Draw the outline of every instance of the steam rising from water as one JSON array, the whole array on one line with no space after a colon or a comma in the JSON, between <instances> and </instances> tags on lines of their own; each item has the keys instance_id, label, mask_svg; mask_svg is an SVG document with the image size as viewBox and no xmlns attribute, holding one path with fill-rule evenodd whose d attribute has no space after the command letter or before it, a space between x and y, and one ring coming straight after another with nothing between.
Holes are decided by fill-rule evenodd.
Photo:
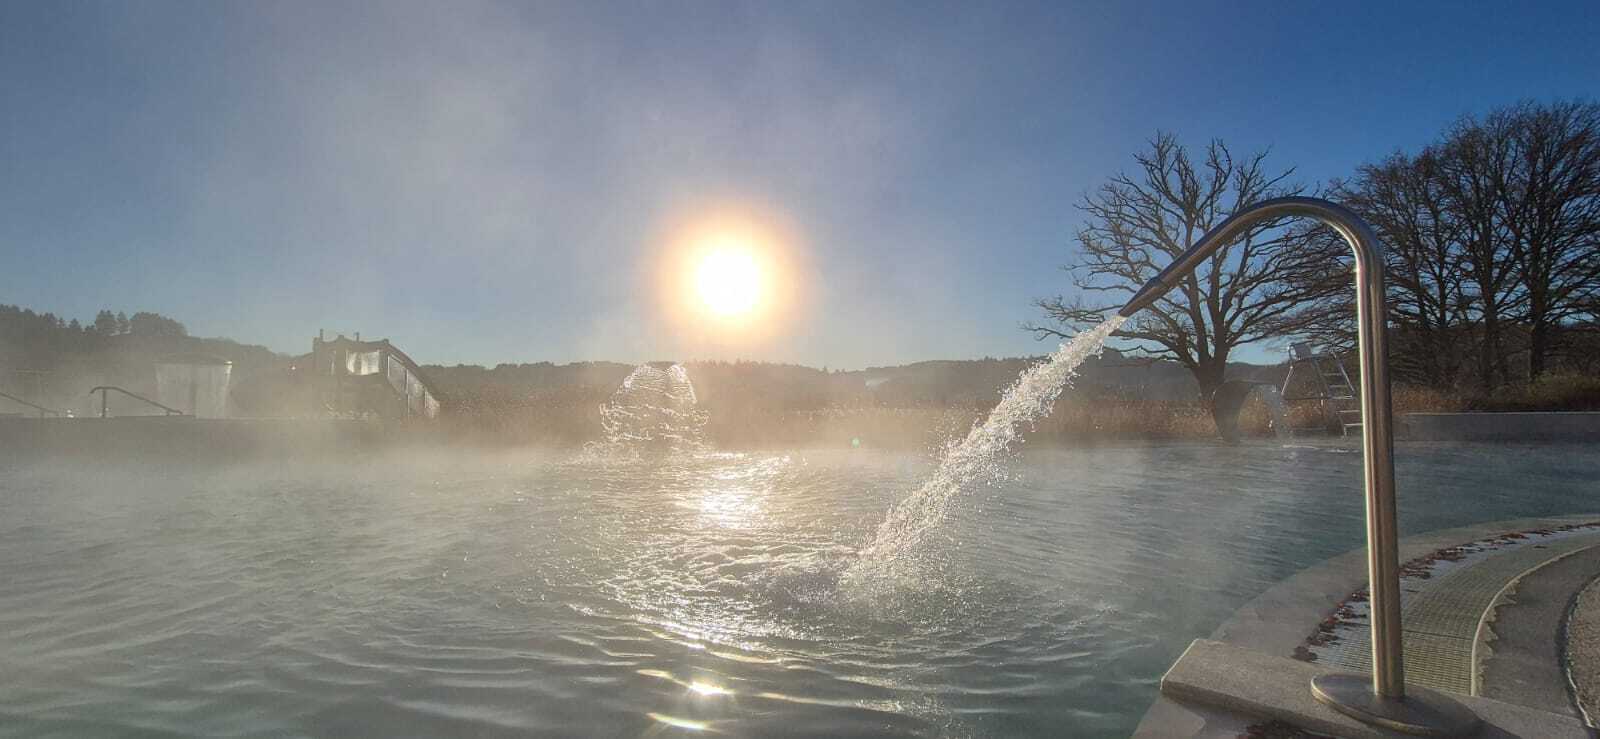
<instances>
[{"instance_id":1,"label":"steam rising from water","mask_svg":"<svg viewBox=\"0 0 1600 739\"><path fill-rule=\"evenodd\" d=\"M871 544L862 550L860 560L845 573L845 579L860 582L872 575L884 575L902 561L906 553L916 548L944 519L957 496L978 481L995 473L997 457L1018 439L1025 425L1046 415L1085 359L1100 352L1106 339L1127 319L1118 315L1062 344L1048 359L1027 369L1003 394L1001 400L982 424L974 426L964 439L947 447L934 474L913 494L891 508Z\"/></svg>"},{"instance_id":2,"label":"steam rising from water","mask_svg":"<svg viewBox=\"0 0 1600 739\"><path fill-rule=\"evenodd\" d=\"M895 581L909 554L942 524L958 496L978 482L996 474L998 457L1017 442L1025 426L1048 414L1062 391L1070 384L1082 362L1102 349L1105 341L1126 320L1119 315L1066 341L1045 361L1026 369L1006 391L988 417L970 430L966 437L945 447L938 468L911 496L892 506L872 541L842 574L843 581L861 586ZM661 450L673 453L705 451L705 413L697 409L695 392L685 369L681 364L648 363L635 368L601 409L605 440L586 449L589 458L609 459L645 450Z\"/></svg>"},{"instance_id":3,"label":"steam rising from water","mask_svg":"<svg viewBox=\"0 0 1600 739\"><path fill-rule=\"evenodd\" d=\"M1360 542L1360 457L1336 442L1287 450L1272 445L1063 448L1021 460L1027 484L1000 482L981 516L954 506L904 570L859 566L862 585L839 580L890 504L922 482L916 458L861 449L680 455L669 463L574 463L563 451L418 449L318 463L174 464L172 459L28 461L0 455L0 632L26 637L0 640L0 735L582 736L653 735L695 725L714 735L1127 736L1155 695L1159 675L1184 646L1276 581ZM1424 530L1591 508L1600 459L1561 446L1419 445L1404 457L1409 522ZM941 557L935 577L912 579L930 555ZM947 532L960 549L931 546Z\"/></svg>"}]
</instances>

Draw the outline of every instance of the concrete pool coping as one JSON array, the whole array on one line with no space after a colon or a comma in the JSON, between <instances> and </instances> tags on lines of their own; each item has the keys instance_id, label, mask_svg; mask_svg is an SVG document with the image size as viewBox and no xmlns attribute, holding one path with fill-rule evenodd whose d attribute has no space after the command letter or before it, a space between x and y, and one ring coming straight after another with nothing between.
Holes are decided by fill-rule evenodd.
<instances>
[{"instance_id":1,"label":"concrete pool coping","mask_svg":"<svg viewBox=\"0 0 1600 739\"><path fill-rule=\"evenodd\" d=\"M1162 695L1212 706L1250 717L1242 720L1250 725L1270 719L1314 734L1352 739L1382 739L1403 735L1356 721L1315 700L1309 687L1313 677L1341 670L1287 658L1282 658L1214 641L1197 639L1162 680ZM1580 719L1477 696L1449 695L1466 706L1483 721L1483 727L1472 735L1485 738L1536 737L1543 739L1587 739L1594 734ZM1170 730L1172 726L1148 727L1142 722L1137 735L1169 737L1183 735ZM1216 736L1214 729L1209 733L1188 735Z\"/></svg>"},{"instance_id":2,"label":"concrete pool coping","mask_svg":"<svg viewBox=\"0 0 1600 739\"><path fill-rule=\"evenodd\" d=\"M1364 545L1304 570L1274 586L1243 606L1211 634L1210 639L1271 654L1290 656L1301 646L1313 627L1324 619L1351 593L1367 585L1366 549ZM1399 541L1399 560L1406 562L1445 548L1514 531L1549 528L1600 521L1600 511L1592 514L1511 519L1470 526L1436 530L1405 537Z\"/></svg>"},{"instance_id":3,"label":"concrete pool coping","mask_svg":"<svg viewBox=\"0 0 1600 739\"><path fill-rule=\"evenodd\" d=\"M1249 602L1215 630L1209 640L1198 640L1189 650L1211 643L1195 657L1208 657L1230 649L1233 657L1252 662L1248 667L1241 663L1240 668L1260 673L1261 683L1320 673L1330 668L1291 659L1315 627L1352 593L1367 585L1366 551L1362 546L1308 568L1283 581ZM1168 681L1163 679L1163 695L1157 698L1134 733L1136 737L1204 736L1239 736L1252 724L1271 714L1233 705L1246 713L1197 707L1168 697ZM1510 532L1552 528L1600 521L1600 513L1511 519L1421 533L1401 539L1398 554L1404 563L1440 550ZM1521 716L1521 711L1530 711L1558 721L1544 728L1562 734L1575 729L1573 736L1592 736L1582 722L1481 698L1466 697L1473 701L1510 707L1519 711L1500 711L1490 704L1488 713ZM1313 705L1331 715L1325 731L1339 725L1344 735L1361 736L1359 727L1322 706ZM1298 682L1285 695L1303 693L1306 700L1311 700L1307 683ZM1254 657L1281 661L1288 665L1253 664ZM1175 691L1183 695L1183 689L1175 682Z\"/></svg>"}]
</instances>

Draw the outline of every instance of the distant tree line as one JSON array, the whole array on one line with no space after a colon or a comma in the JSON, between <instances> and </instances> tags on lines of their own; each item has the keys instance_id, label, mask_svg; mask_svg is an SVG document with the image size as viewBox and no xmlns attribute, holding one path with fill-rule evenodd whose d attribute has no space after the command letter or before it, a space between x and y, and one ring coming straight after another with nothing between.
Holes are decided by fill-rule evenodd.
<instances>
[{"instance_id":1,"label":"distant tree line","mask_svg":"<svg viewBox=\"0 0 1600 739\"><path fill-rule=\"evenodd\" d=\"M39 312L13 305L0 305L0 390L54 408L71 409L84 402L88 387L108 383L146 394L154 392L154 365L160 358L179 353L204 353L234 361L235 388L248 383L256 370L281 365L284 359L264 347L245 345L225 339L205 339L190 337L183 323L154 312L125 313L102 310L88 324L47 312ZM14 404L0 403L0 414L16 411Z\"/></svg>"},{"instance_id":2,"label":"distant tree line","mask_svg":"<svg viewBox=\"0 0 1600 739\"><path fill-rule=\"evenodd\" d=\"M1393 362L1401 381L1488 394L1508 384L1537 380L1559 367L1593 373L1600 355L1600 103L1569 101L1550 103L1522 102L1479 117L1464 117L1418 153L1397 152L1316 193L1354 209L1372 224L1386 248ZM1158 303L1130 321L1118 335L1147 357L1173 359L1192 371L1205 398L1221 383L1230 356L1240 345L1308 337L1345 349L1353 345L1354 315L1348 247L1327 228L1290 221L1262 223L1206 261ZM1023 325L1041 338L1064 337L1102 319L1228 215L1261 200L1308 191L1289 180L1294 170L1265 168L1266 151L1237 159L1223 142L1214 140L1198 158L1169 134L1161 133L1136 158L1135 174L1120 174L1084 198L1079 207L1086 216L1073 261L1065 265L1079 295L1036 300L1046 320Z\"/></svg>"},{"instance_id":3,"label":"distant tree line","mask_svg":"<svg viewBox=\"0 0 1600 739\"><path fill-rule=\"evenodd\" d=\"M99 350L106 338L124 335L143 337L170 336L188 336L183 323L153 312L136 312L130 317L122 312L100 311L93 322L84 327L77 319L67 319L49 312L40 313L13 305L0 305L0 355L9 363L27 363L36 360L49 362L55 355L88 353Z\"/></svg>"}]
</instances>

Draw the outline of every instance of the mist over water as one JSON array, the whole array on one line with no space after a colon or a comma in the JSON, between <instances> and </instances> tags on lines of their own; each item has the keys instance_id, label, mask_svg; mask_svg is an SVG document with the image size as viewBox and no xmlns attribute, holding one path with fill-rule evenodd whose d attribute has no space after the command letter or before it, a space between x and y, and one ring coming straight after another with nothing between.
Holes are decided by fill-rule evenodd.
<instances>
[{"instance_id":1,"label":"mist over water","mask_svg":"<svg viewBox=\"0 0 1600 739\"><path fill-rule=\"evenodd\" d=\"M1126 736L1154 696L1158 677L1183 647L1279 578L1361 543L1360 458L1346 446L1148 445L1019 453L1016 445L1122 322L1115 318L1077 336L1016 378L989 416L935 458L861 450L730 453L709 449L695 387L681 364L649 363L633 369L599 411L606 438L577 454L430 451L297 466L146 463L0 466L0 572L0 633L0 736L157 734L182 736L647 735L681 731L743 736ZM1543 449L1507 452L1489 475L1504 474L1469 511L1449 503L1461 484L1485 485L1481 450L1422 446L1418 462L1402 458L1402 521L1418 529L1581 508L1594 469ZM1524 480L1534 469L1548 477L1530 500Z\"/></svg>"},{"instance_id":2,"label":"mist over water","mask_svg":"<svg viewBox=\"0 0 1600 739\"><path fill-rule=\"evenodd\" d=\"M938 472L922 455L858 450L694 453L595 462L560 452L416 452L321 464L100 463L23 465L0 457L0 736L660 736L678 725L726 736L1126 736L1155 695L1157 679L1181 650L1274 581L1362 543L1361 459L1343 446L1169 444L1030 450L1007 459L1008 474L951 502L938 527L938 570L884 594L852 588L843 573L877 537L884 510ZM1407 531L1592 508L1598 456L1559 447L1402 445L1398 451L1400 521ZM1458 505L1462 489L1474 489L1474 506Z\"/></svg>"},{"instance_id":3,"label":"mist over water","mask_svg":"<svg viewBox=\"0 0 1600 739\"><path fill-rule=\"evenodd\" d=\"M0 737L75 736L657 736L681 732L739 736L1127 736L1156 695L1159 677L1184 647L1283 576L1362 544L1361 459L1350 444L1174 444L1018 450L1020 440L1121 322L1115 319L1078 336L1018 377L989 416L933 458L861 449L725 452L707 447L695 387L681 364L651 363L634 369L599 410L607 438L580 453L528 450L492 454L439 448L298 465L171 460L34 464L0 460L0 679ZM1589 508L1600 456L1547 447L1404 445L1398 456L1401 521L1407 532ZM1470 487L1474 506L1457 504Z\"/></svg>"}]
</instances>

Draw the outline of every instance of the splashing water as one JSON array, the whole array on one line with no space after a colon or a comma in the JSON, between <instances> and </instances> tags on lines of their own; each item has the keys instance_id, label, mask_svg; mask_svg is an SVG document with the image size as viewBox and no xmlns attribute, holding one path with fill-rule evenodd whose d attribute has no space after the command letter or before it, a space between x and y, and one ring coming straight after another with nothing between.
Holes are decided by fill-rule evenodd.
<instances>
[{"instance_id":1,"label":"splashing water","mask_svg":"<svg viewBox=\"0 0 1600 739\"><path fill-rule=\"evenodd\" d=\"M1279 442L1286 443L1292 441L1293 436L1288 424L1287 408L1281 393L1277 387L1270 385L1262 385L1257 387L1257 393L1268 407L1271 417L1271 425Z\"/></svg>"},{"instance_id":2,"label":"splashing water","mask_svg":"<svg viewBox=\"0 0 1600 739\"><path fill-rule=\"evenodd\" d=\"M691 451L706 447L704 431L708 416L697 407L698 399L686 369L680 363L658 363L639 364L625 379L600 410L604 439L589 452L612 453L628 450L657 449L672 451Z\"/></svg>"},{"instance_id":3,"label":"splashing water","mask_svg":"<svg viewBox=\"0 0 1600 739\"><path fill-rule=\"evenodd\" d=\"M860 559L844 573L847 580L859 581L895 568L904 553L918 546L942 521L959 494L995 471L996 457L1010 447L1022 433L1024 425L1047 415L1084 360L1099 353L1107 339L1126 319L1118 315L1064 343L1045 361L1026 369L1003 394L1001 400L982 423L974 426L964 439L945 448L936 472L913 494L891 508L872 542L860 552Z\"/></svg>"}]
</instances>

